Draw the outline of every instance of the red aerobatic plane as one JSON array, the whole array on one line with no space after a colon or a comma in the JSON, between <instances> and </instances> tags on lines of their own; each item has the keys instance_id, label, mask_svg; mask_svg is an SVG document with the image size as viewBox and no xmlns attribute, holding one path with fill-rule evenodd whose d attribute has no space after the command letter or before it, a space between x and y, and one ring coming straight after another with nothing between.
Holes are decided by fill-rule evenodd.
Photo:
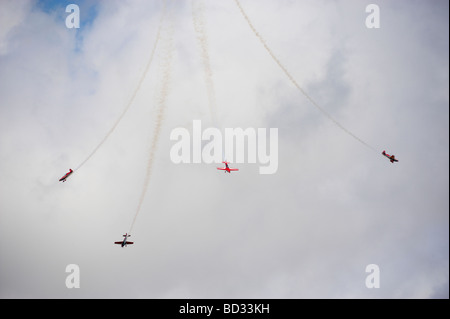
<instances>
[{"instance_id":1,"label":"red aerobatic plane","mask_svg":"<svg viewBox=\"0 0 450 319\"><path fill-rule=\"evenodd\" d=\"M129 241L127 241L127 238L131 236L126 233L126 234L122 236L126 237L121 241L114 242L114 244L120 244L122 248L123 247L126 246L130 244L133 244L133 242Z\"/></svg>"},{"instance_id":2,"label":"red aerobatic plane","mask_svg":"<svg viewBox=\"0 0 450 319\"><path fill-rule=\"evenodd\" d=\"M219 167L216 169L221 170L223 170L226 174L226 172L231 173L231 171L237 171L240 169L232 168L231 168L228 166L229 162L226 161L222 162L223 163L227 166L223 168L219 168Z\"/></svg>"},{"instance_id":3,"label":"red aerobatic plane","mask_svg":"<svg viewBox=\"0 0 450 319\"><path fill-rule=\"evenodd\" d=\"M73 173L73 170L71 169L69 169L69 172L64 175L61 179L58 180L64 182L65 182L68 177Z\"/></svg>"},{"instance_id":4,"label":"red aerobatic plane","mask_svg":"<svg viewBox=\"0 0 450 319\"><path fill-rule=\"evenodd\" d=\"M394 155L390 155L388 154L384 151L383 150L382 155L383 155L389 158L391 162L391 163L398 162L398 161L395 157Z\"/></svg>"}]
</instances>

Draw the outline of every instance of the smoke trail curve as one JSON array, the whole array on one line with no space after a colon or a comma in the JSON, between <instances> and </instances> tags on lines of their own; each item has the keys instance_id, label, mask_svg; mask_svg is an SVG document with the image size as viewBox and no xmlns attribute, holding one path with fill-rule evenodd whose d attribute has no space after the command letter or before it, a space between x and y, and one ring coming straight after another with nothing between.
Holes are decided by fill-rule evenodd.
<instances>
[{"instance_id":1,"label":"smoke trail curve","mask_svg":"<svg viewBox=\"0 0 450 319\"><path fill-rule=\"evenodd\" d=\"M168 36L165 45L163 45L163 59L161 68L162 70L162 79L160 83L160 87L159 94L156 98L157 110L153 135L151 141L143 188L138 203L137 208L128 233L131 233L141 209L148 187L151 178L153 165L160 135L166 107L167 103L167 97L169 92L170 80L171 65L173 50L172 38L173 26L171 25L168 31Z\"/></svg>"},{"instance_id":2,"label":"smoke trail curve","mask_svg":"<svg viewBox=\"0 0 450 319\"><path fill-rule=\"evenodd\" d=\"M274 54L260 34L257 31L251 22L249 18L243 9L239 1L240 0L234 0L239 9L241 13L244 17L247 23L253 32L260 41L268 53L298 90L309 100L312 105L316 107L319 111L334 123L345 132L364 145L377 153L377 150L369 144L357 136L346 128L336 120L324 109L310 96L303 90L286 68L279 60Z\"/></svg>"},{"instance_id":3,"label":"smoke trail curve","mask_svg":"<svg viewBox=\"0 0 450 319\"><path fill-rule=\"evenodd\" d=\"M120 116L115 122L111 128L100 142L87 157L81 164L77 166L74 170L75 171L81 168L100 148L110 136L114 131L129 109L135 99L137 93L140 89L143 82L149 70L153 60L154 54L156 50L160 37L161 29L165 15L166 0L164 0L163 11L160 19L157 33L156 37L149 59L141 76L139 80L138 84L133 92L131 97Z\"/></svg>"}]
</instances>

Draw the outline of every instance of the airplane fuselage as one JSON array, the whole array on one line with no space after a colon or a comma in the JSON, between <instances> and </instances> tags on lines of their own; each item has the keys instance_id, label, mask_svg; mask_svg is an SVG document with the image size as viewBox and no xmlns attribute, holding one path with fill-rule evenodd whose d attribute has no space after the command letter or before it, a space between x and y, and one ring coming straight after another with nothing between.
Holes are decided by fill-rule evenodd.
<instances>
[{"instance_id":1,"label":"airplane fuselage","mask_svg":"<svg viewBox=\"0 0 450 319\"><path fill-rule=\"evenodd\" d=\"M131 236L127 234L124 234L126 235L122 235L125 237L122 242L118 241L119 242L114 242L114 244L119 244L122 246L120 247L125 247L129 244L133 244L133 242L129 241L127 241L127 238Z\"/></svg>"},{"instance_id":2,"label":"airplane fuselage","mask_svg":"<svg viewBox=\"0 0 450 319\"><path fill-rule=\"evenodd\" d=\"M225 173L229 172L227 173L231 173L231 171L238 171L238 169L232 168L229 167L228 162L224 161L225 162L221 162L225 164L225 167L221 168L218 167L217 169L219 170L223 170Z\"/></svg>"},{"instance_id":3,"label":"airplane fuselage","mask_svg":"<svg viewBox=\"0 0 450 319\"><path fill-rule=\"evenodd\" d=\"M71 169L70 168L69 172L64 175L59 181L65 182L68 177L73 173L73 170Z\"/></svg>"},{"instance_id":4,"label":"airplane fuselage","mask_svg":"<svg viewBox=\"0 0 450 319\"><path fill-rule=\"evenodd\" d=\"M123 247L127 245L127 241L128 235L127 234L123 236L125 237L121 245L121 247Z\"/></svg>"}]
</instances>

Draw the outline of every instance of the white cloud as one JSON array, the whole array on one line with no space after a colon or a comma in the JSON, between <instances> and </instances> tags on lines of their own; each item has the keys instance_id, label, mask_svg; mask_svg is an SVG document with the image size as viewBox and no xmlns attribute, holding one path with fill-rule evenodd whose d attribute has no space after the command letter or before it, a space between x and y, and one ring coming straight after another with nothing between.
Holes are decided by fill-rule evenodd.
<instances>
[{"instance_id":1,"label":"white cloud","mask_svg":"<svg viewBox=\"0 0 450 319\"><path fill-rule=\"evenodd\" d=\"M160 49L128 113L99 151L64 184L56 182L68 169L81 163L110 129L137 87L155 39L163 3L110 1L96 5L96 19L79 30L67 29L56 13L47 13L25 2L2 2L0 12L8 12L8 20L0 19L0 187L0 233L10 240L1 242L0 297L122 297L124 287L130 297L171 298L443 298L448 291L448 31L448 18L439 7L441 3L380 1L381 29L365 28L365 5L358 1L291 1L240 1L267 44L300 85L342 124L371 145L395 154L401 162L393 164L348 136L313 107L286 77L249 28L233 1L206 2L205 16L220 125L224 127L277 127L279 132L279 167L276 175L258 175L258 165L242 164L238 173L226 175L206 164L176 165L170 161L170 129L177 127L191 129L194 118L208 123L210 116L200 53L192 21L190 3L174 2L169 20L173 25L174 56L166 111L148 192L132 233L135 245L122 249L111 244L130 228L142 188L151 138L154 130L158 87L164 68ZM370 290L365 287L365 266L372 263L380 265L382 288ZM65 286L65 266L72 263L80 265L82 288L69 290ZM129 264L135 265L132 272L122 273Z\"/></svg>"}]
</instances>

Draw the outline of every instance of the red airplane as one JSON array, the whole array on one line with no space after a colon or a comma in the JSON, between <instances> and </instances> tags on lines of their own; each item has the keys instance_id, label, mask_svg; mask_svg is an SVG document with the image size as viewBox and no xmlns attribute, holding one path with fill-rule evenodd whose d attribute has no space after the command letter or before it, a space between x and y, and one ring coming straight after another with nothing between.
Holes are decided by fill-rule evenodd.
<instances>
[{"instance_id":1,"label":"red airplane","mask_svg":"<svg viewBox=\"0 0 450 319\"><path fill-rule=\"evenodd\" d=\"M71 169L69 169L69 172L64 175L61 179L58 180L64 182L65 182L68 177L73 173L73 170Z\"/></svg>"},{"instance_id":2,"label":"red airplane","mask_svg":"<svg viewBox=\"0 0 450 319\"><path fill-rule=\"evenodd\" d=\"M390 155L388 154L384 151L383 150L382 155L383 155L389 158L391 162L391 163L398 162L398 161L395 157L394 155Z\"/></svg>"},{"instance_id":3,"label":"red airplane","mask_svg":"<svg viewBox=\"0 0 450 319\"><path fill-rule=\"evenodd\" d=\"M123 239L123 241L118 241L113 243L116 244L120 244L122 248L123 247L125 246L125 247L129 244L133 244L133 242L129 241L127 241L127 238L131 236L126 233L126 234L122 236L126 238Z\"/></svg>"},{"instance_id":4,"label":"red airplane","mask_svg":"<svg viewBox=\"0 0 450 319\"><path fill-rule=\"evenodd\" d=\"M237 171L240 169L232 168L231 168L228 166L229 162L225 161L221 162L223 163L227 166L223 168L218 168L220 167L216 168L219 170L223 170L226 174L226 172L231 173L231 171Z\"/></svg>"}]
</instances>

